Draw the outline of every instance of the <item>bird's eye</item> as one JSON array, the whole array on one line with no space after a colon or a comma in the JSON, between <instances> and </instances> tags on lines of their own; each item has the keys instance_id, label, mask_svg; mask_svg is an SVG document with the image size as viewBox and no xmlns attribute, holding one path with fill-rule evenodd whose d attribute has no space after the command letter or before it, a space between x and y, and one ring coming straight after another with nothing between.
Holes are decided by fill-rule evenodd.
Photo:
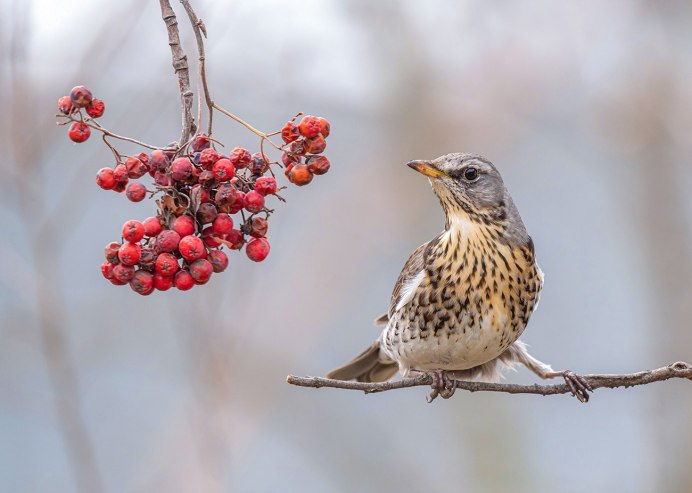
<instances>
[{"instance_id":1,"label":"bird's eye","mask_svg":"<svg viewBox=\"0 0 692 493\"><path fill-rule=\"evenodd\" d=\"M464 170L463 174L464 178L468 181L474 181L478 178L479 174L478 169L474 167L469 167Z\"/></svg>"}]
</instances>

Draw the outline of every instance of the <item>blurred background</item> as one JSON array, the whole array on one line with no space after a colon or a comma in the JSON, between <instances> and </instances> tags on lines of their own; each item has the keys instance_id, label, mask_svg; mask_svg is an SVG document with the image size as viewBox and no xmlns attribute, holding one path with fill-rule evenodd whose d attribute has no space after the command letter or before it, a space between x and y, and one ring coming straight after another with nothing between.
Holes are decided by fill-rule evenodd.
<instances>
[{"instance_id":1,"label":"blurred background","mask_svg":"<svg viewBox=\"0 0 692 493\"><path fill-rule=\"evenodd\" d=\"M673 381L627 390L599 390L585 406L571 398L458 393L450 400L427 405L425 387L370 395L341 390L294 388L285 383L286 374L320 375L355 356L379 335L371 320L387 309L391 288L410 251L442 230L443 214L426 180L403 165L409 160L459 151L483 153L499 167L534 240L546 282L540 307L523 336L536 356L557 368L586 373L627 373L692 359L692 200L687 192L692 186L692 4L688 2L476 2L347 0L283 2L271 0L193 1L208 30L208 73L213 98L260 129L274 131L298 111L325 116L333 123L327 150L333 169L303 189L289 188L270 225L271 255L260 265L234 253L229 269L199 289L142 296L104 281L99 270L104 244L117 239L123 221L153 215L153 202L134 204L93 184L96 170L112 164L112 155L96 136L76 147L54 123L55 102L74 85L85 84L108 105L102 123L113 131L162 146L179 137L179 98L158 1L0 0L0 143L4 152L0 167L0 492L250 492L453 491L576 492L581 491L692 492L692 389L689 382ZM214 135L230 148L240 144L257 151L257 138L232 121L217 116ZM190 62L196 59L191 30L179 2L173 2ZM534 382L524 369L506 376L508 382Z\"/></svg>"}]
</instances>

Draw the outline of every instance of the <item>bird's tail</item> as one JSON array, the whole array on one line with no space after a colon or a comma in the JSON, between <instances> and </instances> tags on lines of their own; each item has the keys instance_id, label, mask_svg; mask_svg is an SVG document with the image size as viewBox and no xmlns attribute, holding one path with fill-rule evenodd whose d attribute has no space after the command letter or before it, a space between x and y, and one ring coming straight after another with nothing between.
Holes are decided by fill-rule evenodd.
<instances>
[{"instance_id":1,"label":"bird's tail","mask_svg":"<svg viewBox=\"0 0 692 493\"><path fill-rule=\"evenodd\" d=\"M380 382L388 380L394 376L398 370L398 364L391 360L384 355L380 349L380 342L377 340L363 352L349 363L328 373L326 377L331 379L344 380L356 380L360 382Z\"/></svg>"}]
</instances>

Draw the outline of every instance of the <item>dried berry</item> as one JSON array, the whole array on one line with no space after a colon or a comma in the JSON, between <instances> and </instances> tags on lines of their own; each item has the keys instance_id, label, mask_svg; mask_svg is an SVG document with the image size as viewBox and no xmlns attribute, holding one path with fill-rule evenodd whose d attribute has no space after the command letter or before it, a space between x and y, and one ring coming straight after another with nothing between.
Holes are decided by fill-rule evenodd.
<instances>
[{"instance_id":1,"label":"dried berry","mask_svg":"<svg viewBox=\"0 0 692 493\"><path fill-rule=\"evenodd\" d=\"M88 106L92 100L92 94L89 89L84 86L76 86L71 90L70 97L74 105L79 108L83 108Z\"/></svg>"},{"instance_id":2,"label":"dried berry","mask_svg":"<svg viewBox=\"0 0 692 493\"><path fill-rule=\"evenodd\" d=\"M257 179L254 186L254 190L264 196L269 195L276 193L277 187L276 181L274 177L268 176L266 177L261 177Z\"/></svg>"},{"instance_id":3,"label":"dried berry","mask_svg":"<svg viewBox=\"0 0 692 493\"><path fill-rule=\"evenodd\" d=\"M311 156L306 162L308 166L309 171L316 175L322 175L328 172L330 168L330 162L328 158L324 156Z\"/></svg>"},{"instance_id":4,"label":"dried berry","mask_svg":"<svg viewBox=\"0 0 692 493\"><path fill-rule=\"evenodd\" d=\"M153 278L155 277L150 273L143 270L138 270L134 275L132 279L129 284L132 289L136 292L141 295L148 295L153 291L154 287Z\"/></svg>"},{"instance_id":5,"label":"dried berry","mask_svg":"<svg viewBox=\"0 0 692 493\"><path fill-rule=\"evenodd\" d=\"M58 111L66 115L70 114L74 111L74 107L71 98L68 96L62 96L58 101Z\"/></svg>"},{"instance_id":6,"label":"dried berry","mask_svg":"<svg viewBox=\"0 0 692 493\"><path fill-rule=\"evenodd\" d=\"M76 143L81 143L85 141L90 137L91 131L89 127L85 124L80 122L73 122L69 128L68 135L71 140Z\"/></svg>"},{"instance_id":7,"label":"dried berry","mask_svg":"<svg viewBox=\"0 0 692 493\"><path fill-rule=\"evenodd\" d=\"M93 118L100 118L104 114L105 108L105 104L102 100L94 98L86 107L86 111L89 116Z\"/></svg>"},{"instance_id":8,"label":"dried berry","mask_svg":"<svg viewBox=\"0 0 692 493\"><path fill-rule=\"evenodd\" d=\"M205 259L199 259L194 261L190 264L189 271L195 283L199 284L203 284L207 282L210 278L213 272L213 267L212 263Z\"/></svg>"},{"instance_id":9,"label":"dried berry","mask_svg":"<svg viewBox=\"0 0 692 493\"><path fill-rule=\"evenodd\" d=\"M292 121L288 121L284 126L281 131L281 137L285 143L289 143L294 141L300 137L300 131L297 125Z\"/></svg>"},{"instance_id":10,"label":"dried berry","mask_svg":"<svg viewBox=\"0 0 692 493\"><path fill-rule=\"evenodd\" d=\"M125 193L128 199L133 202L138 202L142 201L145 197L147 191L145 186L140 183L136 182L132 182L127 185Z\"/></svg>"},{"instance_id":11,"label":"dried berry","mask_svg":"<svg viewBox=\"0 0 692 493\"><path fill-rule=\"evenodd\" d=\"M325 138L321 135L317 135L316 137L310 138L306 138L303 143L305 151L310 154L319 154L323 152L326 148L326 142Z\"/></svg>"},{"instance_id":12,"label":"dried berry","mask_svg":"<svg viewBox=\"0 0 692 493\"><path fill-rule=\"evenodd\" d=\"M228 257L224 251L218 250L213 250L209 252L208 259L211 262L214 272L217 273L223 272L227 267L229 262Z\"/></svg>"},{"instance_id":13,"label":"dried berry","mask_svg":"<svg viewBox=\"0 0 692 493\"><path fill-rule=\"evenodd\" d=\"M268 229L268 222L266 218L260 217L253 217L250 223L249 234L254 237L258 238L266 236Z\"/></svg>"},{"instance_id":14,"label":"dried berry","mask_svg":"<svg viewBox=\"0 0 692 493\"><path fill-rule=\"evenodd\" d=\"M252 158L252 154L246 149L241 147L236 147L231 151L230 156L230 160L236 170L245 168L249 165Z\"/></svg>"},{"instance_id":15,"label":"dried berry","mask_svg":"<svg viewBox=\"0 0 692 493\"><path fill-rule=\"evenodd\" d=\"M292 182L299 186L307 185L312 181L313 175L305 164L301 164L294 167L290 172Z\"/></svg>"},{"instance_id":16,"label":"dried berry","mask_svg":"<svg viewBox=\"0 0 692 493\"><path fill-rule=\"evenodd\" d=\"M192 173L193 166L190 160L185 157L175 159L171 164L170 169L170 175L173 180L178 181L186 181L191 177Z\"/></svg>"},{"instance_id":17,"label":"dried berry","mask_svg":"<svg viewBox=\"0 0 692 493\"><path fill-rule=\"evenodd\" d=\"M155 246L159 252L174 252L178 247L181 238L179 234L174 231L169 229L165 229L159 233L156 238Z\"/></svg>"},{"instance_id":18,"label":"dried berry","mask_svg":"<svg viewBox=\"0 0 692 493\"><path fill-rule=\"evenodd\" d=\"M132 179L137 179L145 175L149 170L148 166L138 157L131 156L126 159L124 164L127 170L128 177Z\"/></svg>"}]
</instances>

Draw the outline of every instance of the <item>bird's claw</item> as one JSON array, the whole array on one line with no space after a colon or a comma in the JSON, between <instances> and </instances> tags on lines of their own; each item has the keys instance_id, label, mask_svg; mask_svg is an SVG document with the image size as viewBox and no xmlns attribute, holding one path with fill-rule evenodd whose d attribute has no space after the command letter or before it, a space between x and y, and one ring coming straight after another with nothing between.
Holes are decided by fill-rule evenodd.
<instances>
[{"instance_id":1,"label":"bird's claw","mask_svg":"<svg viewBox=\"0 0 692 493\"><path fill-rule=\"evenodd\" d=\"M456 381L448 375L446 371L442 370L435 371L427 373L432 379L433 381L431 385L432 390L430 394L427 398L427 402L430 403L434 401L439 395L444 399L448 399L454 395L456 388Z\"/></svg>"},{"instance_id":2,"label":"bird's claw","mask_svg":"<svg viewBox=\"0 0 692 493\"><path fill-rule=\"evenodd\" d=\"M567 370L562 373L562 375L571 392L580 402L584 403L588 402L589 398L588 391L593 392L593 389L586 379L578 375L571 371Z\"/></svg>"}]
</instances>

